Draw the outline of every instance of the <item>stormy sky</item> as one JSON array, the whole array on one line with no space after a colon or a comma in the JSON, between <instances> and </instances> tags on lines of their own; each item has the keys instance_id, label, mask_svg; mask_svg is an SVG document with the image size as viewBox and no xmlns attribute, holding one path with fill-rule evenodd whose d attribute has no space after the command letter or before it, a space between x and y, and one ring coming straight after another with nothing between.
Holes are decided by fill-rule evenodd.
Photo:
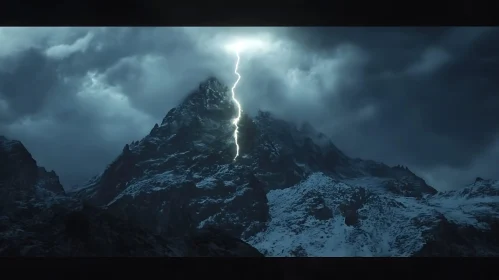
<instances>
[{"instance_id":1,"label":"stormy sky","mask_svg":"<svg viewBox=\"0 0 499 280\"><path fill-rule=\"evenodd\" d=\"M240 71L243 76L238 93L245 112L252 115L258 110L266 110L294 122L307 121L332 138L334 143L349 156L380 161L390 165L402 164L407 166L439 190L455 189L473 181L476 176L499 179L499 29L492 27L404 27L380 28L368 27L290 28L248 27L228 28L159 28L145 27L141 28L0 28L0 135L23 141L40 165L56 171L66 187L81 183L102 171L119 153L125 144L140 139L194 88L208 76L215 76L229 84L235 81L233 70L235 57L223 47L236 39L255 38L266 43L260 49L244 52L241 61Z\"/></svg>"}]
</instances>

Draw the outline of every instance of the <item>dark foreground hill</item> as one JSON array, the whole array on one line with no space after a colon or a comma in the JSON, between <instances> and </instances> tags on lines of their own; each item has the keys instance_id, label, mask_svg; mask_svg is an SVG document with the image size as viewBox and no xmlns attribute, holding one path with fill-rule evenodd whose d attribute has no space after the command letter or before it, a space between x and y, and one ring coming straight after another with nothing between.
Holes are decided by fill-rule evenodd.
<instances>
[{"instance_id":1,"label":"dark foreground hill","mask_svg":"<svg viewBox=\"0 0 499 280\"><path fill-rule=\"evenodd\" d=\"M242 241L214 228L199 230L193 229L175 238L153 233L137 224L116 217L99 208L86 205L79 200L66 195L56 174L39 167L30 154L20 142L0 137L0 256L263 256L256 249Z\"/></svg>"}]
</instances>

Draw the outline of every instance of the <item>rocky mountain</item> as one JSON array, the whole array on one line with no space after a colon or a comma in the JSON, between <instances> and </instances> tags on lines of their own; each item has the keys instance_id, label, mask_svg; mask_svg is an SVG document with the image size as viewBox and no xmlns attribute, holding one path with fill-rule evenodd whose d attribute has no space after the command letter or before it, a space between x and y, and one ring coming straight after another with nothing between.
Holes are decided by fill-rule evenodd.
<instances>
[{"instance_id":1,"label":"rocky mountain","mask_svg":"<svg viewBox=\"0 0 499 280\"><path fill-rule=\"evenodd\" d=\"M208 228L201 230L191 230L176 238L170 238L148 231L142 227L115 217L103 210L86 204L65 194L57 176L53 171L47 172L44 168L38 167L36 162L20 141L12 141L0 135L0 256L263 256L256 249L216 228Z\"/></svg>"},{"instance_id":2,"label":"rocky mountain","mask_svg":"<svg viewBox=\"0 0 499 280\"><path fill-rule=\"evenodd\" d=\"M351 158L343 153L323 134L316 131L308 124L297 125L281 120L266 112L260 112L254 118L244 114L239 123L239 157L235 160L234 126L232 120L236 114L236 109L228 93L228 88L215 78L210 78L203 82L177 107L169 111L160 125L155 125L149 134L141 140L125 145L122 152L102 173L74 192L74 196L129 222L138 224L159 235L175 238L193 230L214 227L223 229L230 235L244 240L268 256L494 256L499 254L498 226L499 184L495 181L479 181L459 192L439 193L406 167L400 166L390 167L382 163Z\"/></svg>"}]
</instances>

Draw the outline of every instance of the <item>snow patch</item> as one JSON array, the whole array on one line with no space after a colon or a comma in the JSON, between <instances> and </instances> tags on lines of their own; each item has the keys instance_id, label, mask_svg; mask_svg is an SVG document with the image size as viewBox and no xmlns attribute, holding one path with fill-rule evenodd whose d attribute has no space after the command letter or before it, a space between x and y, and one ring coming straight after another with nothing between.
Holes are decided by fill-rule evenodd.
<instances>
[{"instance_id":1,"label":"snow patch","mask_svg":"<svg viewBox=\"0 0 499 280\"><path fill-rule=\"evenodd\" d=\"M147 192L160 191L178 185L186 179L185 175L181 175L177 174L172 171L168 171L160 174L151 175L146 178L142 178L132 182L118 195L111 201L107 205L108 207L123 197L128 195L134 197L143 192Z\"/></svg>"},{"instance_id":2,"label":"snow patch","mask_svg":"<svg viewBox=\"0 0 499 280\"><path fill-rule=\"evenodd\" d=\"M7 138L3 137L1 138L0 139L0 147L4 149L4 150L8 152L12 151L13 148L17 145L22 144L18 141L14 140L8 140Z\"/></svg>"},{"instance_id":3,"label":"snow patch","mask_svg":"<svg viewBox=\"0 0 499 280\"><path fill-rule=\"evenodd\" d=\"M212 188L216 187L217 180L215 178L211 177L206 177L201 181L197 183L196 182L196 187L199 188Z\"/></svg>"}]
</instances>

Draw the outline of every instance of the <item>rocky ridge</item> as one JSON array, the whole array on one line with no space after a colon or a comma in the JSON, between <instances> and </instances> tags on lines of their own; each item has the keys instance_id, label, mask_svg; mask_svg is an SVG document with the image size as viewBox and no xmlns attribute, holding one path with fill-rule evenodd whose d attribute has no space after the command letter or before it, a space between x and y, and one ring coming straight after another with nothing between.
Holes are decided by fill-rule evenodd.
<instances>
[{"instance_id":1,"label":"rocky ridge","mask_svg":"<svg viewBox=\"0 0 499 280\"><path fill-rule=\"evenodd\" d=\"M47 172L44 168L38 167L36 162L21 142L0 137L0 256L257 256L263 256L256 249L216 228L207 228L203 230L191 230L176 238L172 238L149 231L140 225L119 219L102 209L88 205L77 199L66 195L55 172Z\"/></svg>"}]
</instances>

